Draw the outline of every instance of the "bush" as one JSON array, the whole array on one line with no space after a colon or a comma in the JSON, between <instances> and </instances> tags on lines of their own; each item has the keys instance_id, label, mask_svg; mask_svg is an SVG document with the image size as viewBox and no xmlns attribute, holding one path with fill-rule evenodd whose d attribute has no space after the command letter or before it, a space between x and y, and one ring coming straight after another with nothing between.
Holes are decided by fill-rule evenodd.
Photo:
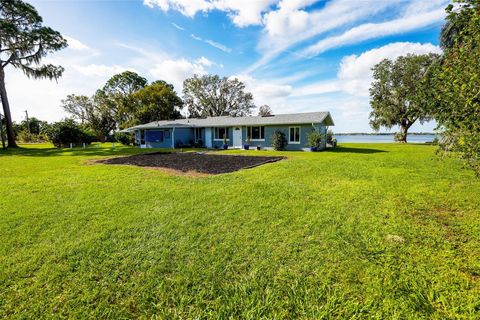
<instances>
[{"instance_id":1,"label":"bush","mask_svg":"<svg viewBox=\"0 0 480 320\"><path fill-rule=\"evenodd\" d=\"M398 132L394 134L394 141L397 142L401 142L401 143L405 142L405 134L401 132Z\"/></svg>"},{"instance_id":2,"label":"bush","mask_svg":"<svg viewBox=\"0 0 480 320\"><path fill-rule=\"evenodd\" d=\"M199 139L195 141L194 146L196 148L203 148L204 144L203 146L203 140L201 139Z\"/></svg>"},{"instance_id":3,"label":"bush","mask_svg":"<svg viewBox=\"0 0 480 320\"><path fill-rule=\"evenodd\" d=\"M333 145L333 132L332 130L328 130L326 136L326 142L329 144Z\"/></svg>"},{"instance_id":4,"label":"bush","mask_svg":"<svg viewBox=\"0 0 480 320\"><path fill-rule=\"evenodd\" d=\"M308 145L311 147L320 147L322 139L322 135L318 132L317 131L313 131L309 133L308 138Z\"/></svg>"},{"instance_id":5,"label":"bush","mask_svg":"<svg viewBox=\"0 0 480 320\"><path fill-rule=\"evenodd\" d=\"M133 145L135 141L135 139L134 134L130 133L115 133L115 141L117 141L123 144L124 145Z\"/></svg>"},{"instance_id":6,"label":"bush","mask_svg":"<svg viewBox=\"0 0 480 320\"><path fill-rule=\"evenodd\" d=\"M272 147L276 150L280 151L285 150L286 144L287 146L287 141L285 135L285 133L279 130L276 130L272 136Z\"/></svg>"},{"instance_id":7,"label":"bush","mask_svg":"<svg viewBox=\"0 0 480 320\"><path fill-rule=\"evenodd\" d=\"M47 134L49 139L55 146L59 148L67 146L71 143L75 144L79 144L84 143L89 144L96 139L95 135L82 128L71 119L66 119L66 120L54 123L50 127Z\"/></svg>"},{"instance_id":8,"label":"bush","mask_svg":"<svg viewBox=\"0 0 480 320\"><path fill-rule=\"evenodd\" d=\"M31 133L26 130L20 130L17 134L16 138L21 142L26 143L42 143L48 140L48 138L45 133L44 135L43 133L35 134Z\"/></svg>"}]
</instances>

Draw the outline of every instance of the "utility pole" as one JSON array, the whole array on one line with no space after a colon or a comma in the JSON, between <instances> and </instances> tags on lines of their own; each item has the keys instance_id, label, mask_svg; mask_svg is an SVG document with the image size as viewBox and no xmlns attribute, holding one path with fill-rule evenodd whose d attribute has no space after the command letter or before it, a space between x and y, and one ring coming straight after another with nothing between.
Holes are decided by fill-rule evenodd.
<instances>
[{"instance_id":1,"label":"utility pole","mask_svg":"<svg viewBox=\"0 0 480 320\"><path fill-rule=\"evenodd\" d=\"M28 112L29 111L25 110L26 118L26 123L29 135L31 133L30 128L29 121Z\"/></svg>"},{"instance_id":2,"label":"utility pole","mask_svg":"<svg viewBox=\"0 0 480 320\"><path fill-rule=\"evenodd\" d=\"M0 112L0 138L2 142L2 148L5 149L6 149L5 138L3 128L3 123L2 118L3 116Z\"/></svg>"}]
</instances>

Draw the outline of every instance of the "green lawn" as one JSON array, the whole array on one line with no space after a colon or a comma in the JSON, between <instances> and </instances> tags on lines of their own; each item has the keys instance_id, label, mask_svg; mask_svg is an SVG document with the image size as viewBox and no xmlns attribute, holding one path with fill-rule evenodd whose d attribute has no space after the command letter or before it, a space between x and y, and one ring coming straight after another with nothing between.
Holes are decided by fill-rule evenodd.
<instances>
[{"instance_id":1,"label":"green lawn","mask_svg":"<svg viewBox=\"0 0 480 320\"><path fill-rule=\"evenodd\" d=\"M480 181L457 160L436 158L435 147L425 145L349 144L332 151L314 153L294 152L283 153L250 151L253 155L286 154L287 160L229 174L204 177L174 176L161 171L136 167L90 164L89 159L144 151L125 147L111 151L108 147L71 150L57 150L33 145L16 151L0 152L0 318L147 318L186 319L381 318L386 319L453 318L480 319Z\"/></svg>"}]
</instances>

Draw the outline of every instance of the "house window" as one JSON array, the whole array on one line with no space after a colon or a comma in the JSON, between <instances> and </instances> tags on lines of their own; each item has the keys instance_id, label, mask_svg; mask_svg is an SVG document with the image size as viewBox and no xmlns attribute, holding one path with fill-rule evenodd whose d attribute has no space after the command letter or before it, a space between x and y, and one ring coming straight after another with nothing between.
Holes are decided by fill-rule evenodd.
<instances>
[{"instance_id":1,"label":"house window","mask_svg":"<svg viewBox=\"0 0 480 320\"><path fill-rule=\"evenodd\" d=\"M289 130L289 143L298 144L300 143L300 127L290 127Z\"/></svg>"},{"instance_id":2,"label":"house window","mask_svg":"<svg viewBox=\"0 0 480 320\"><path fill-rule=\"evenodd\" d=\"M202 139L201 128L194 128L194 136L195 140L200 140Z\"/></svg>"},{"instance_id":3,"label":"house window","mask_svg":"<svg viewBox=\"0 0 480 320\"><path fill-rule=\"evenodd\" d=\"M150 131L146 131L145 138L146 142L160 143L164 141L164 131L154 130L148 130Z\"/></svg>"},{"instance_id":4,"label":"house window","mask_svg":"<svg viewBox=\"0 0 480 320\"><path fill-rule=\"evenodd\" d=\"M264 132L265 131L264 126L257 126L253 127L247 127L247 136L253 141L265 141Z\"/></svg>"},{"instance_id":5,"label":"house window","mask_svg":"<svg viewBox=\"0 0 480 320\"><path fill-rule=\"evenodd\" d=\"M230 128L221 127L219 128L215 128L214 135L214 140L222 140L224 139L224 135L229 141L228 136L228 129Z\"/></svg>"}]
</instances>

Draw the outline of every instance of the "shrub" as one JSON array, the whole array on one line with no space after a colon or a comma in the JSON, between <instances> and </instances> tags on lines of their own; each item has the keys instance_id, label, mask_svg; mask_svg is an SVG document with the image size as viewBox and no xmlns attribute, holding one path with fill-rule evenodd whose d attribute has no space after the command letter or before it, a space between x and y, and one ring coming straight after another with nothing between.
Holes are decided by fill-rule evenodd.
<instances>
[{"instance_id":1,"label":"shrub","mask_svg":"<svg viewBox=\"0 0 480 320\"><path fill-rule=\"evenodd\" d=\"M406 141L406 139L405 134L401 132L398 132L394 134L394 141L396 142L400 142L402 143Z\"/></svg>"},{"instance_id":2,"label":"shrub","mask_svg":"<svg viewBox=\"0 0 480 320\"><path fill-rule=\"evenodd\" d=\"M194 144L194 147L197 148L202 148L203 146L203 140L201 139L197 139Z\"/></svg>"},{"instance_id":3,"label":"shrub","mask_svg":"<svg viewBox=\"0 0 480 320\"><path fill-rule=\"evenodd\" d=\"M88 144L95 140L95 136L91 133L83 129L71 119L66 119L66 120L54 123L50 127L47 134L50 141L58 148L62 147L67 146L71 143L77 144L84 143Z\"/></svg>"},{"instance_id":4,"label":"shrub","mask_svg":"<svg viewBox=\"0 0 480 320\"><path fill-rule=\"evenodd\" d=\"M133 134L131 133L115 133L115 141L117 141L123 144L124 145L133 145L135 138Z\"/></svg>"},{"instance_id":5,"label":"shrub","mask_svg":"<svg viewBox=\"0 0 480 320\"><path fill-rule=\"evenodd\" d=\"M313 131L309 133L308 138L308 145L311 147L320 147L322 138L322 136L319 132L315 131Z\"/></svg>"},{"instance_id":6,"label":"shrub","mask_svg":"<svg viewBox=\"0 0 480 320\"><path fill-rule=\"evenodd\" d=\"M333 144L333 132L332 130L328 130L326 136L326 142L329 144Z\"/></svg>"},{"instance_id":7,"label":"shrub","mask_svg":"<svg viewBox=\"0 0 480 320\"><path fill-rule=\"evenodd\" d=\"M286 144L287 146L287 141L285 135L285 133L279 130L277 130L273 133L272 138L272 147L276 150L280 151L285 150Z\"/></svg>"}]
</instances>

